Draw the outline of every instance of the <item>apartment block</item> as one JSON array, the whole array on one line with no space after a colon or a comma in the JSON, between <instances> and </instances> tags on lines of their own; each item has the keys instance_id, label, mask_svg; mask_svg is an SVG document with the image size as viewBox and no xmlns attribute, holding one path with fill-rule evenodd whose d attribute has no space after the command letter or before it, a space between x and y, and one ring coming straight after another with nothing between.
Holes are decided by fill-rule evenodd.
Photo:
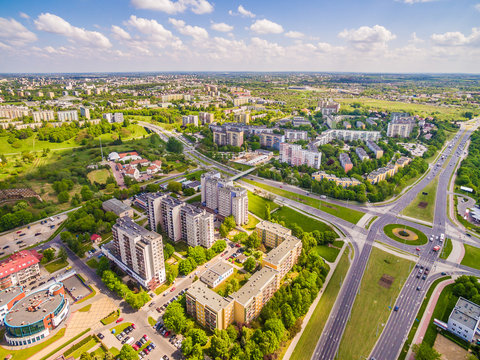
<instances>
[{"instance_id":1,"label":"apartment block","mask_svg":"<svg viewBox=\"0 0 480 360\"><path fill-rule=\"evenodd\" d=\"M241 129L221 127L222 128L215 128L213 131L213 139L216 144L220 146L224 146L228 145L233 146L240 147L243 145L244 137L244 133Z\"/></svg>"},{"instance_id":2,"label":"apartment block","mask_svg":"<svg viewBox=\"0 0 480 360\"><path fill-rule=\"evenodd\" d=\"M53 110L45 110L43 111L37 111L32 113L33 117L33 121L35 122L50 121L54 121L55 119L55 115Z\"/></svg>"},{"instance_id":3,"label":"apartment block","mask_svg":"<svg viewBox=\"0 0 480 360\"><path fill-rule=\"evenodd\" d=\"M380 131L362 131L358 130L338 129L331 129L326 131L325 131L317 137L313 143L316 146L323 145L327 144L336 139L345 141L350 142L348 141L360 140L365 141L369 140L374 141L378 141L381 137Z\"/></svg>"},{"instance_id":4,"label":"apartment block","mask_svg":"<svg viewBox=\"0 0 480 360\"><path fill-rule=\"evenodd\" d=\"M339 178L336 176L332 174L328 174L324 171L319 171L312 174L312 178L317 181L326 180L330 181L334 181L336 184L345 188L362 184L363 183L357 180L358 179L350 178Z\"/></svg>"},{"instance_id":5,"label":"apartment block","mask_svg":"<svg viewBox=\"0 0 480 360\"><path fill-rule=\"evenodd\" d=\"M163 250L162 236L152 231L147 230L137 224L129 217L118 218L116 223L112 228L113 239L110 246L105 246L101 249L107 257L114 262L128 274L146 288L153 289L166 280Z\"/></svg>"},{"instance_id":6,"label":"apartment block","mask_svg":"<svg viewBox=\"0 0 480 360\"><path fill-rule=\"evenodd\" d=\"M336 113L340 110L340 104L332 101L320 101L318 105L322 114L322 116L325 116L330 115Z\"/></svg>"},{"instance_id":7,"label":"apartment block","mask_svg":"<svg viewBox=\"0 0 480 360\"><path fill-rule=\"evenodd\" d=\"M78 121L78 114L77 110L69 110L67 111L58 111L57 113L58 121L62 122L67 121Z\"/></svg>"},{"instance_id":8,"label":"apartment block","mask_svg":"<svg viewBox=\"0 0 480 360\"><path fill-rule=\"evenodd\" d=\"M404 113L391 113L391 121L388 125L387 130L387 137L401 137L405 138L410 136L410 134L413 129L415 125L415 119L408 114Z\"/></svg>"},{"instance_id":9,"label":"apartment block","mask_svg":"<svg viewBox=\"0 0 480 360\"><path fill-rule=\"evenodd\" d=\"M260 239L267 247L271 248L275 248L281 244L287 237L291 236L292 232L291 230L278 224L263 220L256 225L255 231Z\"/></svg>"},{"instance_id":10,"label":"apartment block","mask_svg":"<svg viewBox=\"0 0 480 360\"><path fill-rule=\"evenodd\" d=\"M305 165L318 169L321 167L321 152L304 149L303 150L301 145L297 145L286 143L285 142L280 144L280 162L284 162L290 165L294 166L298 166Z\"/></svg>"},{"instance_id":11,"label":"apartment block","mask_svg":"<svg viewBox=\"0 0 480 360\"><path fill-rule=\"evenodd\" d=\"M233 99L233 105L236 106L240 106L248 103L249 101L249 97L238 97Z\"/></svg>"},{"instance_id":12,"label":"apartment block","mask_svg":"<svg viewBox=\"0 0 480 360\"><path fill-rule=\"evenodd\" d=\"M40 269L39 265L41 257L35 250L23 250L9 256L8 258L0 262L0 289L5 289L17 285L23 286L33 280L40 275Z\"/></svg>"},{"instance_id":13,"label":"apartment block","mask_svg":"<svg viewBox=\"0 0 480 360\"><path fill-rule=\"evenodd\" d=\"M201 123L202 124L210 124L214 122L214 114L212 113L204 112L200 112L198 116Z\"/></svg>"},{"instance_id":14,"label":"apartment block","mask_svg":"<svg viewBox=\"0 0 480 360\"><path fill-rule=\"evenodd\" d=\"M85 107L80 107L80 115L86 118L86 119L90 119L90 109Z\"/></svg>"},{"instance_id":15,"label":"apartment block","mask_svg":"<svg viewBox=\"0 0 480 360\"><path fill-rule=\"evenodd\" d=\"M400 168L402 168L411 162L412 159L405 157L401 157L393 164L389 164L385 167L380 168L371 172L371 173L367 175L367 179L370 183L375 184L383 180L385 180L393 176L397 173Z\"/></svg>"},{"instance_id":16,"label":"apartment block","mask_svg":"<svg viewBox=\"0 0 480 360\"><path fill-rule=\"evenodd\" d=\"M247 124L249 124L250 120L250 114L249 112L245 112L243 113L239 113L234 115L234 121L238 123Z\"/></svg>"},{"instance_id":17,"label":"apartment block","mask_svg":"<svg viewBox=\"0 0 480 360\"><path fill-rule=\"evenodd\" d=\"M186 293L186 312L193 317L203 326L213 331L217 329L222 330L227 328L234 321L234 303L232 299L224 298L213 291L200 281L196 281L191 285Z\"/></svg>"},{"instance_id":18,"label":"apartment block","mask_svg":"<svg viewBox=\"0 0 480 360\"><path fill-rule=\"evenodd\" d=\"M361 147L357 147L355 150L355 151L357 155L360 159L361 161L368 160L369 158L369 157L365 150Z\"/></svg>"},{"instance_id":19,"label":"apartment block","mask_svg":"<svg viewBox=\"0 0 480 360\"><path fill-rule=\"evenodd\" d=\"M367 147L375 154L376 159L382 158L384 153L382 148L379 145L372 141L368 140L366 142Z\"/></svg>"},{"instance_id":20,"label":"apartment block","mask_svg":"<svg viewBox=\"0 0 480 360\"><path fill-rule=\"evenodd\" d=\"M53 99L55 96L54 92L47 92L47 97L51 99Z\"/></svg>"},{"instance_id":21,"label":"apartment block","mask_svg":"<svg viewBox=\"0 0 480 360\"><path fill-rule=\"evenodd\" d=\"M353 167L353 164L348 154L346 153L340 153L339 156L339 160L342 167L347 174Z\"/></svg>"},{"instance_id":22,"label":"apartment block","mask_svg":"<svg viewBox=\"0 0 480 360\"><path fill-rule=\"evenodd\" d=\"M346 129L351 129L351 124L349 122L345 121L343 123L343 127Z\"/></svg>"},{"instance_id":23,"label":"apartment block","mask_svg":"<svg viewBox=\"0 0 480 360\"><path fill-rule=\"evenodd\" d=\"M307 131L295 130L285 130L285 141L290 142L294 142L302 140L304 140L304 141L308 140L308 133Z\"/></svg>"},{"instance_id":24,"label":"apartment block","mask_svg":"<svg viewBox=\"0 0 480 360\"><path fill-rule=\"evenodd\" d=\"M362 121L356 121L355 125L356 125L357 128L361 129L365 129L366 126L365 125Z\"/></svg>"},{"instance_id":25,"label":"apartment block","mask_svg":"<svg viewBox=\"0 0 480 360\"><path fill-rule=\"evenodd\" d=\"M289 235L278 246L274 248L263 258L262 262L262 266L267 267L274 269L279 272L280 276L279 277L280 279L284 277L291 269L297 261L301 253L302 248L302 244L301 240L293 236Z\"/></svg>"},{"instance_id":26,"label":"apartment block","mask_svg":"<svg viewBox=\"0 0 480 360\"><path fill-rule=\"evenodd\" d=\"M214 288L219 285L229 277L233 274L233 267L226 262L220 261L208 269L200 276L200 280L206 284L211 288Z\"/></svg>"},{"instance_id":27,"label":"apartment block","mask_svg":"<svg viewBox=\"0 0 480 360\"><path fill-rule=\"evenodd\" d=\"M189 204L185 204L180 211L182 239L187 242L188 245L193 247L198 246L202 246L209 249L215 241L214 232L214 218L213 214L207 213L204 209L200 209Z\"/></svg>"},{"instance_id":28,"label":"apartment block","mask_svg":"<svg viewBox=\"0 0 480 360\"><path fill-rule=\"evenodd\" d=\"M197 126L199 125L199 119L197 115L185 115L187 116L182 116L182 125L185 126L192 124L192 125Z\"/></svg>"},{"instance_id":29,"label":"apartment block","mask_svg":"<svg viewBox=\"0 0 480 360\"><path fill-rule=\"evenodd\" d=\"M284 142L285 142L285 136L281 134L267 133L263 133L261 134L260 135L260 144L262 147L271 148L278 150L280 150L280 144Z\"/></svg>"},{"instance_id":30,"label":"apartment block","mask_svg":"<svg viewBox=\"0 0 480 360\"><path fill-rule=\"evenodd\" d=\"M21 106L17 106L7 105L5 106L0 106L0 118L14 119L29 115L29 111L28 107Z\"/></svg>"}]
</instances>

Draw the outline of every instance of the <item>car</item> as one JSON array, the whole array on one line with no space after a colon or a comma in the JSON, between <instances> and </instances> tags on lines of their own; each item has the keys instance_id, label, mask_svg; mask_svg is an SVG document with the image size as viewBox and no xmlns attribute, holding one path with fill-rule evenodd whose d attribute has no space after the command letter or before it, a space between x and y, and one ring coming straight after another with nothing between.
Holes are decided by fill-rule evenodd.
<instances>
[{"instance_id":1,"label":"car","mask_svg":"<svg viewBox=\"0 0 480 360\"><path fill-rule=\"evenodd\" d=\"M147 347L142 350L146 353L145 354L149 355L147 354L151 351L147 349L149 348Z\"/></svg>"},{"instance_id":2,"label":"car","mask_svg":"<svg viewBox=\"0 0 480 360\"><path fill-rule=\"evenodd\" d=\"M136 342L135 345L140 348L142 345L141 341L140 340Z\"/></svg>"},{"instance_id":3,"label":"car","mask_svg":"<svg viewBox=\"0 0 480 360\"><path fill-rule=\"evenodd\" d=\"M149 346L151 346L154 350L156 347L156 346L152 341Z\"/></svg>"},{"instance_id":4,"label":"car","mask_svg":"<svg viewBox=\"0 0 480 360\"><path fill-rule=\"evenodd\" d=\"M418 291L422 290L421 289L419 286L415 289Z\"/></svg>"},{"instance_id":5,"label":"car","mask_svg":"<svg viewBox=\"0 0 480 360\"><path fill-rule=\"evenodd\" d=\"M447 273L445 272L441 272L441 275L447 275Z\"/></svg>"},{"instance_id":6,"label":"car","mask_svg":"<svg viewBox=\"0 0 480 360\"><path fill-rule=\"evenodd\" d=\"M166 355L165 355L161 358L164 360L169 360L169 357Z\"/></svg>"},{"instance_id":7,"label":"car","mask_svg":"<svg viewBox=\"0 0 480 360\"><path fill-rule=\"evenodd\" d=\"M99 339L103 339L104 337L105 336L101 333L98 333L97 336Z\"/></svg>"},{"instance_id":8,"label":"car","mask_svg":"<svg viewBox=\"0 0 480 360\"><path fill-rule=\"evenodd\" d=\"M162 308L158 307L157 306L156 311L160 313L162 310Z\"/></svg>"},{"instance_id":9,"label":"car","mask_svg":"<svg viewBox=\"0 0 480 360\"><path fill-rule=\"evenodd\" d=\"M420 248L418 247L416 247L416 251L420 251Z\"/></svg>"},{"instance_id":10,"label":"car","mask_svg":"<svg viewBox=\"0 0 480 360\"><path fill-rule=\"evenodd\" d=\"M421 268L419 271L419 274L422 274L423 272L423 270Z\"/></svg>"},{"instance_id":11,"label":"car","mask_svg":"<svg viewBox=\"0 0 480 360\"><path fill-rule=\"evenodd\" d=\"M154 301L153 303L152 301L149 305L149 307L151 307L155 305Z\"/></svg>"},{"instance_id":12,"label":"car","mask_svg":"<svg viewBox=\"0 0 480 360\"><path fill-rule=\"evenodd\" d=\"M426 280L426 275L423 275L422 278L422 280Z\"/></svg>"},{"instance_id":13,"label":"car","mask_svg":"<svg viewBox=\"0 0 480 360\"><path fill-rule=\"evenodd\" d=\"M124 332L127 334L129 334L131 331L128 327L124 329Z\"/></svg>"},{"instance_id":14,"label":"car","mask_svg":"<svg viewBox=\"0 0 480 360\"><path fill-rule=\"evenodd\" d=\"M162 337L164 335L166 335L164 334L168 331L166 329L162 329L161 332Z\"/></svg>"},{"instance_id":15,"label":"car","mask_svg":"<svg viewBox=\"0 0 480 360\"><path fill-rule=\"evenodd\" d=\"M138 351L139 349L139 347L135 344L133 344L132 347L135 351Z\"/></svg>"},{"instance_id":16,"label":"car","mask_svg":"<svg viewBox=\"0 0 480 360\"><path fill-rule=\"evenodd\" d=\"M422 276L420 274L417 274L416 278L418 279Z\"/></svg>"},{"instance_id":17,"label":"car","mask_svg":"<svg viewBox=\"0 0 480 360\"><path fill-rule=\"evenodd\" d=\"M146 343L148 341L144 338L142 338L139 340L142 344L142 345Z\"/></svg>"},{"instance_id":18,"label":"car","mask_svg":"<svg viewBox=\"0 0 480 360\"><path fill-rule=\"evenodd\" d=\"M120 318L116 320L116 323L119 323L123 321L125 319L122 318Z\"/></svg>"},{"instance_id":19,"label":"car","mask_svg":"<svg viewBox=\"0 0 480 360\"><path fill-rule=\"evenodd\" d=\"M421 264L420 269L422 269L423 271L424 267L423 264L422 266Z\"/></svg>"},{"instance_id":20,"label":"car","mask_svg":"<svg viewBox=\"0 0 480 360\"><path fill-rule=\"evenodd\" d=\"M174 290L177 288L173 287L170 289L170 292L176 291Z\"/></svg>"},{"instance_id":21,"label":"car","mask_svg":"<svg viewBox=\"0 0 480 360\"><path fill-rule=\"evenodd\" d=\"M121 338L120 334L117 334L116 336L117 340L121 341L122 337Z\"/></svg>"},{"instance_id":22,"label":"car","mask_svg":"<svg viewBox=\"0 0 480 360\"><path fill-rule=\"evenodd\" d=\"M11 246L7 245L2 248L5 249L6 249L10 247Z\"/></svg>"},{"instance_id":23,"label":"car","mask_svg":"<svg viewBox=\"0 0 480 360\"><path fill-rule=\"evenodd\" d=\"M126 336L126 335L125 331L122 331L121 334L122 336Z\"/></svg>"},{"instance_id":24,"label":"car","mask_svg":"<svg viewBox=\"0 0 480 360\"><path fill-rule=\"evenodd\" d=\"M141 351L139 354L141 357L142 358L146 355L144 351Z\"/></svg>"},{"instance_id":25,"label":"car","mask_svg":"<svg viewBox=\"0 0 480 360\"><path fill-rule=\"evenodd\" d=\"M471 237L471 234L470 233L466 233L467 236L470 237Z\"/></svg>"},{"instance_id":26,"label":"car","mask_svg":"<svg viewBox=\"0 0 480 360\"><path fill-rule=\"evenodd\" d=\"M121 341L121 344L125 344L130 338L131 337L127 336Z\"/></svg>"},{"instance_id":27,"label":"car","mask_svg":"<svg viewBox=\"0 0 480 360\"><path fill-rule=\"evenodd\" d=\"M130 326L134 329L136 329L136 326L133 322Z\"/></svg>"},{"instance_id":28,"label":"car","mask_svg":"<svg viewBox=\"0 0 480 360\"><path fill-rule=\"evenodd\" d=\"M131 325L129 326L128 327L128 328L130 332L134 330L133 326Z\"/></svg>"},{"instance_id":29,"label":"car","mask_svg":"<svg viewBox=\"0 0 480 360\"><path fill-rule=\"evenodd\" d=\"M167 337L170 335L170 331L166 331L166 333L162 336Z\"/></svg>"}]
</instances>

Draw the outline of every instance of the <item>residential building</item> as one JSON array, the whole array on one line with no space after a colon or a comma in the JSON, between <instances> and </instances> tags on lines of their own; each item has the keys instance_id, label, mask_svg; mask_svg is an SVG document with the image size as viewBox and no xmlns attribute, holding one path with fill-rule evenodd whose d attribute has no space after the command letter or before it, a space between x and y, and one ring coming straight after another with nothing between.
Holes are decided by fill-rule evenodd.
<instances>
[{"instance_id":1,"label":"residential building","mask_svg":"<svg viewBox=\"0 0 480 360\"><path fill-rule=\"evenodd\" d=\"M278 150L280 150L280 144L286 141L284 135L280 134L268 133L263 133L261 134L260 135L260 144L262 147L271 148Z\"/></svg>"},{"instance_id":2,"label":"residential building","mask_svg":"<svg viewBox=\"0 0 480 360\"><path fill-rule=\"evenodd\" d=\"M357 155L360 159L361 161L368 160L369 158L369 157L365 150L361 147L357 147L355 150L355 151Z\"/></svg>"},{"instance_id":3,"label":"residential building","mask_svg":"<svg viewBox=\"0 0 480 360\"><path fill-rule=\"evenodd\" d=\"M45 94L41 91L38 91L36 95L38 97L43 97L44 95Z\"/></svg>"},{"instance_id":4,"label":"residential building","mask_svg":"<svg viewBox=\"0 0 480 360\"><path fill-rule=\"evenodd\" d=\"M243 105L248 103L249 101L249 97L238 97L233 99L233 104L235 107Z\"/></svg>"},{"instance_id":5,"label":"residential building","mask_svg":"<svg viewBox=\"0 0 480 360\"><path fill-rule=\"evenodd\" d=\"M350 158L347 153L340 153L339 156L339 160L342 167L347 174L353 167L353 164Z\"/></svg>"},{"instance_id":6,"label":"residential building","mask_svg":"<svg viewBox=\"0 0 480 360\"><path fill-rule=\"evenodd\" d=\"M250 120L250 113L248 112L241 112L243 113L238 113L234 115L234 121L238 123L249 124Z\"/></svg>"},{"instance_id":7,"label":"residential building","mask_svg":"<svg viewBox=\"0 0 480 360\"><path fill-rule=\"evenodd\" d=\"M85 107L80 107L80 115L86 118L86 119L90 119L90 109Z\"/></svg>"},{"instance_id":8,"label":"residential building","mask_svg":"<svg viewBox=\"0 0 480 360\"><path fill-rule=\"evenodd\" d=\"M41 111L37 111L32 113L34 123L35 122L50 121L54 121L55 119L55 115L53 110L45 110Z\"/></svg>"},{"instance_id":9,"label":"residential building","mask_svg":"<svg viewBox=\"0 0 480 360\"><path fill-rule=\"evenodd\" d=\"M332 101L320 101L318 105L322 114L322 116L326 116L331 115L337 113L340 109L340 104Z\"/></svg>"},{"instance_id":10,"label":"residential building","mask_svg":"<svg viewBox=\"0 0 480 360\"><path fill-rule=\"evenodd\" d=\"M325 131L318 136L313 143L316 146L323 145L327 144L336 139L345 141L350 142L348 141L360 140L365 141L369 140L376 141L380 139L381 135L380 131L361 131L357 130L337 129L331 129L326 131Z\"/></svg>"},{"instance_id":11,"label":"residential building","mask_svg":"<svg viewBox=\"0 0 480 360\"><path fill-rule=\"evenodd\" d=\"M55 96L54 92L48 92L47 95L48 98L53 99Z\"/></svg>"},{"instance_id":12,"label":"residential building","mask_svg":"<svg viewBox=\"0 0 480 360\"><path fill-rule=\"evenodd\" d=\"M192 125L197 126L199 125L199 120L197 115L184 115L186 116L182 116L182 125L185 126L192 124Z\"/></svg>"},{"instance_id":13,"label":"residential building","mask_svg":"<svg viewBox=\"0 0 480 360\"><path fill-rule=\"evenodd\" d=\"M40 269L39 264L41 257L35 250L23 250L13 254L5 260L0 263L0 289L8 288L12 286L19 285L23 286L30 282L40 275Z\"/></svg>"},{"instance_id":14,"label":"residential building","mask_svg":"<svg viewBox=\"0 0 480 360\"><path fill-rule=\"evenodd\" d=\"M284 227L277 223L274 223L264 220L256 225L255 231L260 239L267 247L271 248L275 248L281 244L288 236L291 236L292 232L289 228Z\"/></svg>"},{"instance_id":15,"label":"residential building","mask_svg":"<svg viewBox=\"0 0 480 360\"><path fill-rule=\"evenodd\" d=\"M307 131L295 130L285 130L285 141L290 142L294 142L302 140L306 141L307 139L308 141L308 133Z\"/></svg>"},{"instance_id":16,"label":"residential building","mask_svg":"<svg viewBox=\"0 0 480 360\"><path fill-rule=\"evenodd\" d=\"M215 242L214 231L214 218L213 214L206 212L206 210L198 208L192 205L184 203L186 204L181 208L180 212L182 239L186 241L188 245L193 247L198 246L202 246L209 249Z\"/></svg>"},{"instance_id":17,"label":"residential building","mask_svg":"<svg viewBox=\"0 0 480 360\"><path fill-rule=\"evenodd\" d=\"M58 111L57 113L58 121L62 122L67 121L78 121L78 114L77 110L68 110L66 111Z\"/></svg>"},{"instance_id":18,"label":"residential building","mask_svg":"<svg viewBox=\"0 0 480 360\"><path fill-rule=\"evenodd\" d=\"M114 213L119 217L129 216L129 217L133 218L134 214L134 209L129 206L125 204L121 201L115 198L114 198L107 200L102 203L102 207L105 212L110 211Z\"/></svg>"},{"instance_id":19,"label":"residential building","mask_svg":"<svg viewBox=\"0 0 480 360\"><path fill-rule=\"evenodd\" d=\"M120 268L137 281L144 287L152 290L162 283L166 280L162 236L152 231L147 230L134 222L130 217L124 217L117 219L116 223L112 228L113 239L110 246L103 246L102 251L108 258L116 263Z\"/></svg>"},{"instance_id":20,"label":"residential building","mask_svg":"<svg viewBox=\"0 0 480 360\"><path fill-rule=\"evenodd\" d=\"M244 134L243 130L235 128L220 127L213 130L213 139L216 144L220 146L224 146L228 145L232 146L241 147L243 144L244 138Z\"/></svg>"},{"instance_id":21,"label":"residential building","mask_svg":"<svg viewBox=\"0 0 480 360\"><path fill-rule=\"evenodd\" d=\"M369 125L373 126L377 126L377 122L374 120L380 120L377 118L372 118L370 117L366 119L366 121Z\"/></svg>"},{"instance_id":22,"label":"residential building","mask_svg":"<svg viewBox=\"0 0 480 360\"><path fill-rule=\"evenodd\" d=\"M4 318L6 313L13 307L16 302L25 297L25 293L22 286L13 286L2 290L0 290L0 326L4 326Z\"/></svg>"},{"instance_id":23,"label":"residential building","mask_svg":"<svg viewBox=\"0 0 480 360\"><path fill-rule=\"evenodd\" d=\"M401 156L394 164L389 164L385 167L380 168L371 172L367 177L367 179L370 183L375 184L379 182L395 175L400 168L402 168L411 162L413 160L410 158Z\"/></svg>"},{"instance_id":24,"label":"residential building","mask_svg":"<svg viewBox=\"0 0 480 360\"><path fill-rule=\"evenodd\" d=\"M307 126L311 127L312 126L311 122L303 117L293 117L292 121L292 126L295 127L303 126Z\"/></svg>"},{"instance_id":25,"label":"residential building","mask_svg":"<svg viewBox=\"0 0 480 360\"><path fill-rule=\"evenodd\" d=\"M29 111L28 107L22 106L4 105L6 106L0 106L0 118L14 119L29 115Z\"/></svg>"},{"instance_id":26,"label":"residential building","mask_svg":"<svg viewBox=\"0 0 480 360\"><path fill-rule=\"evenodd\" d=\"M210 124L214 122L214 114L212 113L204 112L200 112L198 116L200 121L202 125L205 124Z\"/></svg>"},{"instance_id":27,"label":"residential building","mask_svg":"<svg viewBox=\"0 0 480 360\"><path fill-rule=\"evenodd\" d=\"M225 298L219 295L210 289L205 284L200 281L195 281L188 289L186 293L186 312L193 317L203 326L213 331L217 329L222 330L226 329L234 320L234 301L230 298Z\"/></svg>"},{"instance_id":28,"label":"residential building","mask_svg":"<svg viewBox=\"0 0 480 360\"><path fill-rule=\"evenodd\" d=\"M302 241L294 236L289 235L276 247L271 250L267 255L263 257L262 262L262 266L269 267L278 271L280 275L279 278L283 278L291 269L296 262L301 253L302 247Z\"/></svg>"},{"instance_id":29,"label":"residential building","mask_svg":"<svg viewBox=\"0 0 480 360\"><path fill-rule=\"evenodd\" d=\"M405 138L409 137L415 125L415 119L407 114L403 113L392 113L391 120L387 128L387 137L401 137Z\"/></svg>"},{"instance_id":30,"label":"residential building","mask_svg":"<svg viewBox=\"0 0 480 360\"><path fill-rule=\"evenodd\" d=\"M350 123L346 121L344 121L343 124L344 128L347 129L351 129L351 127L352 127Z\"/></svg>"},{"instance_id":31,"label":"residential building","mask_svg":"<svg viewBox=\"0 0 480 360\"><path fill-rule=\"evenodd\" d=\"M473 341L479 326L480 318L480 306L460 296L448 319L448 330L457 336L469 342Z\"/></svg>"},{"instance_id":32,"label":"residential building","mask_svg":"<svg viewBox=\"0 0 480 360\"><path fill-rule=\"evenodd\" d=\"M364 130L366 126L365 125L362 121L356 121L356 123L355 123L357 128Z\"/></svg>"},{"instance_id":33,"label":"residential building","mask_svg":"<svg viewBox=\"0 0 480 360\"><path fill-rule=\"evenodd\" d=\"M226 262L220 261L209 268L200 276L200 280L206 284L211 288L215 288L233 274L233 267Z\"/></svg>"},{"instance_id":34,"label":"residential building","mask_svg":"<svg viewBox=\"0 0 480 360\"><path fill-rule=\"evenodd\" d=\"M123 113L117 112L113 114L112 122L117 123L122 123L124 122L124 118Z\"/></svg>"},{"instance_id":35,"label":"residential building","mask_svg":"<svg viewBox=\"0 0 480 360\"><path fill-rule=\"evenodd\" d=\"M380 159L383 155L384 154L383 150L379 145L374 142L370 140L367 140L366 143L367 147L373 152L376 158L376 159Z\"/></svg>"},{"instance_id":36,"label":"residential building","mask_svg":"<svg viewBox=\"0 0 480 360\"><path fill-rule=\"evenodd\" d=\"M298 166L305 165L318 169L321 167L321 152L304 149L302 149L302 146L283 142L280 145L280 162L284 162L290 165L294 166Z\"/></svg>"},{"instance_id":37,"label":"residential building","mask_svg":"<svg viewBox=\"0 0 480 360\"><path fill-rule=\"evenodd\" d=\"M361 184L363 183L358 180L353 178L339 178L336 176L332 174L327 174L327 173L323 171L319 171L312 174L312 178L317 181L326 180L330 181L334 181L336 184L345 188L352 186L356 186Z\"/></svg>"}]
</instances>

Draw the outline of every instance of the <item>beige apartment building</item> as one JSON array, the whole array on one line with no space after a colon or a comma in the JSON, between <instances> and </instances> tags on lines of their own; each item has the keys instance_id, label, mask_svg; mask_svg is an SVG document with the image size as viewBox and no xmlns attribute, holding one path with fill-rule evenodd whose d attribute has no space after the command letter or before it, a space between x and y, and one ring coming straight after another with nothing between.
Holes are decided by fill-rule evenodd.
<instances>
[{"instance_id":1,"label":"beige apartment building","mask_svg":"<svg viewBox=\"0 0 480 360\"><path fill-rule=\"evenodd\" d=\"M279 278L283 278L291 269L296 262L301 253L302 248L302 244L301 240L291 235L286 237L286 239L273 249L263 258L262 263L263 267L268 267L274 269L278 271L280 275Z\"/></svg>"},{"instance_id":2,"label":"beige apartment building","mask_svg":"<svg viewBox=\"0 0 480 360\"><path fill-rule=\"evenodd\" d=\"M239 129L231 128L228 129L224 127L220 128L222 129L217 129L213 130L213 139L214 143L220 146L224 146L228 145L232 146L241 147L244 141L244 134L243 130Z\"/></svg>"},{"instance_id":3,"label":"beige apartment building","mask_svg":"<svg viewBox=\"0 0 480 360\"><path fill-rule=\"evenodd\" d=\"M279 224L263 220L259 223L257 225L254 231L256 232L259 238L266 246L270 248L274 248L280 245L286 238L292 234L291 230L282 226Z\"/></svg>"},{"instance_id":4,"label":"beige apartment building","mask_svg":"<svg viewBox=\"0 0 480 360\"><path fill-rule=\"evenodd\" d=\"M55 115L53 110L46 110L42 111L37 111L32 113L34 123L35 122L50 121L54 121L55 119Z\"/></svg>"}]
</instances>

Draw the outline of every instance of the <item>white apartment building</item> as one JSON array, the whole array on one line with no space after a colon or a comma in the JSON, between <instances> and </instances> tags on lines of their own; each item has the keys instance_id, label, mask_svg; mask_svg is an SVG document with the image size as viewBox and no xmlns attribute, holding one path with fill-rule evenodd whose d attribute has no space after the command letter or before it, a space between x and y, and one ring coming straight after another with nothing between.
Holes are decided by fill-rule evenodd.
<instances>
[{"instance_id":1,"label":"white apartment building","mask_svg":"<svg viewBox=\"0 0 480 360\"><path fill-rule=\"evenodd\" d=\"M448 330L457 336L469 342L473 340L480 321L480 306L462 297L460 297L457 302L448 319Z\"/></svg>"},{"instance_id":2,"label":"white apartment building","mask_svg":"<svg viewBox=\"0 0 480 360\"><path fill-rule=\"evenodd\" d=\"M317 137L313 143L315 146L324 145L329 143L335 139L338 139L346 141L352 141L357 140L368 141L366 140L376 141L380 139L381 135L380 131L361 131L357 130L337 129L331 129L324 132Z\"/></svg>"},{"instance_id":3,"label":"white apartment building","mask_svg":"<svg viewBox=\"0 0 480 360\"><path fill-rule=\"evenodd\" d=\"M306 165L318 169L321 167L321 152L302 149L302 145L297 145L286 143L280 143L280 162L284 162L290 165L295 166Z\"/></svg>"},{"instance_id":4,"label":"white apartment building","mask_svg":"<svg viewBox=\"0 0 480 360\"><path fill-rule=\"evenodd\" d=\"M187 116L182 116L182 125L185 126L190 125L188 124L193 124L194 126L198 126L199 122L199 119L197 115L185 115Z\"/></svg>"},{"instance_id":5,"label":"white apartment building","mask_svg":"<svg viewBox=\"0 0 480 360\"><path fill-rule=\"evenodd\" d=\"M85 117L86 119L90 119L90 109L85 107L80 107L80 112L81 116Z\"/></svg>"},{"instance_id":6,"label":"white apartment building","mask_svg":"<svg viewBox=\"0 0 480 360\"><path fill-rule=\"evenodd\" d=\"M290 142L294 142L302 140L308 140L308 133L307 131L293 130L285 130L285 141Z\"/></svg>"},{"instance_id":7,"label":"white apartment building","mask_svg":"<svg viewBox=\"0 0 480 360\"><path fill-rule=\"evenodd\" d=\"M340 104L333 101L320 101L318 105L322 114L322 116L325 116L333 114L338 112L340 108Z\"/></svg>"},{"instance_id":8,"label":"white apartment building","mask_svg":"<svg viewBox=\"0 0 480 360\"><path fill-rule=\"evenodd\" d=\"M29 115L29 111L28 107L20 106L15 106L8 105L4 106L0 106L0 118L14 119L17 118Z\"/></svg>"},{"instance_id":9,"label":"white apartment building","mask_svg":"<svg viewBox=\"0 0 480 360\"><path fill-rule=\"evenodd\" d=\"M106 246L102 247L102 252L111 260L146 288L153 289L166 280L163 250L163 244L161 235L151 231L147 230L134 222L130 217L123 217L118 219L116 223L112 228L113 239L110 246Z\"/></svg>"},{"instance_id":10,"label":"white apartment building","mask_svg":"<svg viewBox=\"0 0 480 360\"><path fill-rule=\"evenodd\" d=\"M46 110L42 111L37 111L32 113L33 118L34 122L50 121L54 121L55 119L55 115L53 110Z\"/></svg>"},{"instance_id":11,"label":"white apartment building","mask_svg":"<svg viewBox=\"0 0 480 360\"><path fill-rule=\"evenodd\" d=\"M182 238L186 241L188 245L193 247L198 246L202 246L209 249L215 241L214 234L214 219L213 214L207 213L204 209L200 209L186 203L181 209L180 213L182 233Z\"/></svg>"},{"instance_id":12,"label":"white apartment building","mask_svg":"<svg viewBox=\"0 0 480 360\"><path fill-rule=\"evenodd\" d=\"M410 136L410 134L413 129L415 125L415 120L410 117L394 117L392 121L388 124L387 131L387 137L401 137L405 138Z\"/></svg>"},{"instance_id":13,"label":"white apartment building","mask_svg":"<svg viewBox=\"0 0 480 360\"><path fill-rule=\"evenodd\" d=\"M198 116L201 123L202 124L210 124L214 122L214 114L212 113L204 112L200 112Z\"/></svg>"},{"instance_id":14,"label":"white apartment building","mask_svg":"<svg viewBox=\"0 0 480 360\"><path fill-rule=\"evenodd\" d=\"M77 110L69 110L67 111L58 111L57 113L58 121L62 122L67 121L78 121L78 114Z\"/></svg>"}]
</instances>

